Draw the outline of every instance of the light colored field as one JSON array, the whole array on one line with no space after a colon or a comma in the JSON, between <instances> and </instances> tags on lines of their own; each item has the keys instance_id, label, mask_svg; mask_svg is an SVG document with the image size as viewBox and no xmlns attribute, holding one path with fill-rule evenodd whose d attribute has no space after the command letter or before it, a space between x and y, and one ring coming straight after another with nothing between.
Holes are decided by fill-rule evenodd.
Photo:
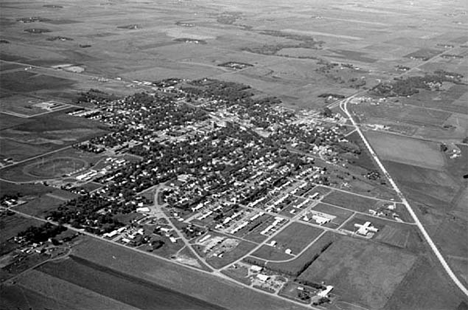
<instances>
[{"instance_id":1,"label":"light colored field","mask_svg":"<svg viewBox=\"0 0 468 310\"><path fill-rule=\"evenodd\" d=\"M436 143L430 143L415 139L372 131L365 132L365 134L375 151L382 159L423 167L435 169L442 169L445 163L444 156Z\"/></svg>"}]
</instances>

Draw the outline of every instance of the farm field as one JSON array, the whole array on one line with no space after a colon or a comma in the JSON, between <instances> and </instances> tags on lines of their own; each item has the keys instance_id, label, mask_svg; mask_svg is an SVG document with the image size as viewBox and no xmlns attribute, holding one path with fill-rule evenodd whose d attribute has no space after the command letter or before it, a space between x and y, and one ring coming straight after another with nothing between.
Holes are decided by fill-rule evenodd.
<instances>
[{"instance_id":1,"label":"farm field","mask_svg":"<svg viewBox=\"0 0 468 310\"><path fill-rule=\"evenodd\" d=\"M460 186L459 182L446 171L443 170L426 168L392 161L385 161L384 164L393 177L394 176L398 182L408 194L411 198L413 192L419 192L443 201L450 203L459 190Z\"/></svg>"},{"instance_id":2,"label":"farm field","mask_svg":"<svg viewBox=\"0 0 468 310\"><path fill-rule=\"evenodd\" d=\"M395 289L392 297L387 302L384 309L411 309L415 308L435 310L444 309L462 309L466 307L466 303L461 301L458 291L451 286L444 285L444 279L445 275L441 274L440 269L434 267L435 263L424 257L420 257L414 263L411 269L406 276L398 285ZM419 285L423 283L426 285Z\"/></svg>"},{"instance_id":3,"label":"farm field","mask_svg":"<svg viewBox=\"0 0 468 310\"><path fill-rule=\"evenodd\" d=\"M334 243L306 270L301 274L300 279L318 282L333 283L335 287L335 294L339 296L340 301L347 301L358 306L374 309L383 308L392 294L416 261L416 256L392 248L387 246L374 244L367 241L344 237Z\"/></svg>"},{"instance_id":4,"label":"farm field","mask_svg":"<svg viewBox=\"0 0 468 310\"><path fill-rule=\"evenodd\" d=\"M126 304L94 292L83 287L36 270L31 270L20 276L16 281L14 285L8 284L2 285L1 290L5 293L2 298L4 303L8 305L11 299L12 305L17 305L18 303L35 307L53 308L58 306L62 308L71 309L125 309L134 310L139 309Z\"/></svg>"},{"instance_id":5,"label":"farm field","mask_svg":"<svg viewBox=\"0 0 468 310\"><path fill-rule=\"evenodd\" d=\"M115 131L124 132L118 123L113 125L106 118L117 110L100 111L106 123L66 114L74 110L97 108L93 103L78 103L79 93L94 89L119 96L140 93L163 93L150 83L163 79L214 79L250 85L254 98L277 97L290 110L312 109L317 115L338 114L346 117L338 102L349 96L379 98L374 87L409 77L431 75L443 69L450 81L426 83L412 95L387 96L381 101L347 105L374 149L454 271L468 288L467 260L468 186L468 47L466 0L384 1L226 0L168 1L59 1L52 3L28 1L0 1L0 195L19 194L28 202L14 209L39 217L77 195L54 188L63 185L92 190L100 187L118 195L109 208L115 207L132 194L118 187L136 184L144 174L144 188L162 180L167 183L186 176L161 175L156 178L138 162L146 156L123 155L135 166L118 166L120 174L107 184L77 182L76 175L90 169L100 170L108 165L105 159L113 150L97 155L73 149L72 145ZM328 154L315 152L306 160L324 171L315 186L299 200L320 194L305 207L337 217L321 229L304 223L291 204L279 213L289 218L265 235L260 233L274 221L275 215L269 211L236 232L233 238L241 240L235 249L208 258L208 263L218 270L247 254L267 238L277 245L263 245L251 255L273 269L303 279L334 286L332 303L322 307L329 310L466 309L468 301L444 272L386 178L375 174L380 170L349 120L337 118L324 121L332 127L340 122L351 129L338 139L353 151L332 144ZM181 240L172 243L167 236L150 237L165 241L165 246L150 253L150 244L135 249L89 238L72 248L72 257L25 272L11 284L0 284L0 307L30 309L151 309L155 303L164 308L211 309L295 309L310 308L235 284L205 265L200 271L174 262L202 263ZM371 240L343 236L337 227L353 230L367 220L380 229ZM0 240L10 238L31 221L0 216ZM190 223L214 234L234 227L213 228L223 221L223 213L214 212L203 220L195 219ZM126 225L132 225L145 214L133 212L114 216ZM206 190L196 187L188 203L206 198ZM232 183L235 188L250 194L256 179L249 184ZM163 197L179 200L180 193L167 187ZM158 150L159 132L145 133ZM311 143L326 145L332 140L309 136ZM272 125L261 134L284 134ZM242 283L244 270L221 270L234 273ZM146 132L145 126L131 128L132 135ZM168 211L177 227L187 224ZM225 202L220 199L202 207L210 209ZM284 177L291 181L302 167L295 166L297 170ZM100 209L99 220L106 219L108 210ZM184 220L191 217L189 209L182 211ZM221 175L213 174L213 190ZM359 145L358 152L342 138ZM441 144L448 144L450 151L441 151ZM137 146L136 152L154 148ZM171 98L176 91L163 91Z\"/></svg>"},{"instance_id":6,"label":"farm field","mask_svg":"<svg viewBox=\"0 0 468 310\"><path fill-rule=\"evenodd\" d=\"M39 271L48 275L85 288L100 295L113 299L139 309L152 309L156 304L166 308L181 307L191 307L195 309L223 309L221 308L164 288L157 285L116 271L105 267L94 264L89 261L72 257L64 261L57 263L47 263L38 268ZM115 283L112 285L104 285L104 283Z\"/></svg>"},{"instance_id":7,"label":"farm field","mask_svg":"<svg viewBox=\"0 0 468 310\"><path fill-rule=\"evenodd\" d=\"M34 121L23 123L16 126L7 128L0 131L0 154L1 158L12 158L16 161L19 161L48 152L63 148L74 143L80 142L105 133L106 131L98 127L98 124L87 124L84 122L73 119L68 119L68 115L60 116L46 115L34 118Z\"/></svg>"},{"instance_id":8,"label":"farm field","mask_svg":"<svg viewBox=\"0 0 468 310\"><path fill-rule=\"evenodd\" d=\"M21 205L14 208L15 210L31 215L39 217L44 217L47 213L47 212L55 209L65 202L72 198L66 199L59 196L61 190L55 190L55 192L60 192L56 194L52 193L41 196L33 200Z\"/></svg>"},{"instance_id":9,"label":"farm field","mask_svg":"<svg viewBox=\"0 0 468 310\"><path fill-rule=\"evenodd\" d=\"M130 249L100 241L92 239L88 239L76 247L74 252L76 256L99 266L105 265L105 269L109 268L125 275L131 275L138 278L143 281L148 281L172 290L203 299L208 301L212 304L231 309L243 309L251 307L258 309L283 309L286 307L293 309L302 309L298 306L288 304L283 301L265 295L254 291L246 290L235 284L230 282L220 281L212 275L200 273L196 271L164 261L154 257L135 252ZM96 247L100 247L100 251L95 251ZM185 281L180 281L182 276ZM242 299L237 298L242 295ZM114 255L116 259L112 258Z\"/></svg>"},{"instance_id":10,"label":"farm field","mask_svg":"<svg viewBox=\"0 0 468 310\"><path fill-rule=\"evenodd\" d=\"M48 193L53 191L54 189L43 185L35 184L18 184L7 182L0 180L0 188L3 195L15 195L19 194L23 196L37 196Z\"/></svg>"},{"instance_id":11,"label":"farm field","mask_svg":"<svg viewBox=\"0 0 468 310\"><path fill-rule=\"evenodd\" d=\"M384 160L393 161L415 166L438 170L441 170L445 164L444 156L438 144L400 136L372 131L369 131L365 133L377 154Z\"/></svg>"}]
</instances>

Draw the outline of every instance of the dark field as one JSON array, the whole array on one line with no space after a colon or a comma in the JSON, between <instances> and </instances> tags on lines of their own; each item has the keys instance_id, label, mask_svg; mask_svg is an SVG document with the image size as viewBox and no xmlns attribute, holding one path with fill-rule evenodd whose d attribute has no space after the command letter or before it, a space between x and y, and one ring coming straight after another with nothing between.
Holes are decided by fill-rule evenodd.
<instances>
[{"instance_id":1,"label":"dark field","mask_svg":"<svg viewBox=\"0 0 468 310\"><path fill-rule=\"evenodd\" d=\"M76 257L73 257L65 261L58 263L48 263L38 268L39 271L66 281L108 297L140 309L154 309L156 304L161 309L169 309L173 308L184 309L224 309L219 307L165 288L156 284L139 279L93 263ZM113 285L105 285L111 283Z\"/></svg>"},{"instance_id":2,"label":"dark field","mask_svg":"<svg viewBox=\"0 0 468 310\"><path fill-rule=\"evenodd\" d=\"M59 89L69 87L73 85L73 82L69 80L55 77L54 76L40 75L29 72L23 71L11 73L6 73L2 74L1 79L2 81L1 88L5 90L22 93L33 92L42 90L47 89Z\"/></svg>"}]
</instances>

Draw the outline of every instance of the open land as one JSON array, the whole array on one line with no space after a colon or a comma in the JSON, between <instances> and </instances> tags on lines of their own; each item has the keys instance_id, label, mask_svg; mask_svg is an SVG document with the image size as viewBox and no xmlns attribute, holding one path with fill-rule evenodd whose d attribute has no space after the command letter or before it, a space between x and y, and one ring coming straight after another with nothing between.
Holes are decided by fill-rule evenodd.
<instances>
[{"instance_id":1,"label":"open land","mask_svg":"<svg viewBox=\"0 0 468 310\"><path fill-rule=\"evenodd\" d=\"M459 288L467 287L468 123L468 43L465 2L461 0L437 1L384 1L344 3L340 1L253 1L102 2L62 0L44 5L30 1L1 3L0 64L0 253L0 308L153 309L155 304L165 309L318 309L348 310L361 309L465 309L468 299ZM47 226L68 228L65 233L32 241L30 231L51 228ZM428 241L432 240L448 264L436 256ZM455 276L443 272L451 267ZM423 237L421 225L430 235Z\"/></svg>"}]
</instances>

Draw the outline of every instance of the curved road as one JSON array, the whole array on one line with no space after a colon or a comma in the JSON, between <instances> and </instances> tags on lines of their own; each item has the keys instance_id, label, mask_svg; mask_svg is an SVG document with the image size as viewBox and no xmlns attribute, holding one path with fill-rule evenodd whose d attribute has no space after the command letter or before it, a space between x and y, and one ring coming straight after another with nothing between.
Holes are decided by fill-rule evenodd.
<instances>
[{"instance_id":1,"label":"curved road","mask_svg":"<svg viewBox=\"0 0 468 310\"><path fill-rule=\"evenodd\" d=\"M352 124L356 129L371 155L374 159L380 168L384 173L392 186L411 215L414 221L423 235L429 245L443 267L449 276L452 280L467 297L468 295L468 290L460 281L454 273L441 253L420 221L407 200L380 160L375 152L348 110L347 107L347 103L355 96L352 96L340 102L340 108L346 113Z\"/></svg>"}]
</instances>

